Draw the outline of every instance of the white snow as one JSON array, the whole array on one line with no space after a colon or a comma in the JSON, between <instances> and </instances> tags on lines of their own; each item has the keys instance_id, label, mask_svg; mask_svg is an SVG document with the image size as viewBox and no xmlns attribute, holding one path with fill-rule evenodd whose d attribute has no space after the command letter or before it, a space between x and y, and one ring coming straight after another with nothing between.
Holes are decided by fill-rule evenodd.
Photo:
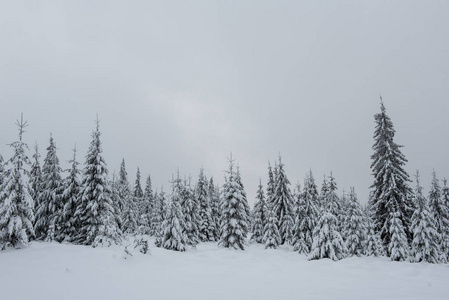
<instances>
[{"instance_id":1,"label":"white snow","mask_svg":"<svg viewBox=\"0 0 449 300\"><path fill-rule=\"evenodd\" d=\"M97 300L168 299L259 299L408 299L449 299L449 265L444 264L436 265L425 263L391 262L389 258L356 257L334 262L328 259L308 261L305 255L300 255L285 246L275 250L265 250L263 245L249 245L242 251L219 248L216 243L202 243L186 252L175 252L156 247L150 242L151 254L142 254L129 246L132 256L124 255L124 247L114 246L107 248L98 248L54 243L34 242L28 247L18 250L8 249L0 253L0 299L28 300L33 299L58 300L93 299Z\"/></svg>"}]
</instances>

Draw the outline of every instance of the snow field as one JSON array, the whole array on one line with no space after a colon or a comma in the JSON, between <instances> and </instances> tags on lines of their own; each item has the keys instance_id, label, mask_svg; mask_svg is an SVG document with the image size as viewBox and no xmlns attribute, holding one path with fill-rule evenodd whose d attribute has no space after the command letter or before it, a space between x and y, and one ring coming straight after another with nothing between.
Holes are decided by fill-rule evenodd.
<instances>
[{"instance_id":1,"label":"snow field","mask_svg":"<svg viewBox=\"0 0 449 300\"><path fill-rule=\"evenodd\" d=\"M306 257L295 252L289 247L283 246L275 250L265 250L263 245L251 244L243 251L219 248L216 243L201 243L196 248L182 253L155 247L150 241L151 254L143 254L134 249L130 249L132 256L125 255L122 247L97 248L65 244L33 242L27 249L0 251L0 300L29 300L33 299L52 300L105 299L112 300L153 299L157 300L172 299L382 299L447 299L449 294L449 266L444 264L436 265L425 263L392 262L389 258L361 257L348 258L337 262L326 259L308 261Z\"/></svg>"}]
</instances>

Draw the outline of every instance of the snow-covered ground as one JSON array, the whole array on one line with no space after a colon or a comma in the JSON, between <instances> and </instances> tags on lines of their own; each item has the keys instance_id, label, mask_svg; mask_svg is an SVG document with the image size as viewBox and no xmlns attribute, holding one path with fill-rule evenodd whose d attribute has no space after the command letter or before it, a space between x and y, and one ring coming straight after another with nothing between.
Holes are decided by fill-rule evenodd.
<instances>
[{"instance_id":1,"label":"snow-covered ground","mask_svg":"<svg viewBox=\"0 0 449 300\"><path fill-rule=\"evenodd\" d=\"M239 251L219 248L216 243L204 243L184 253L175 252L157 248L151 243L151 254L142 254L136 250L132 250L132 256L124 255L123 247L98 248L52 243L33 242L28 248L17 250L7 250L0 252L0 299L9 300L39 300L90 299L101 300L152 299L156 300L175 299L358 299L449 299L449 264L433 265L426 263L417 264L392 262L387 258L351 258L336 262L328 260L308 261L305 256L293 252L287 247L274 250L266 250L260 245L249 245L245 251Z\"/></svg>"}]
</instances>

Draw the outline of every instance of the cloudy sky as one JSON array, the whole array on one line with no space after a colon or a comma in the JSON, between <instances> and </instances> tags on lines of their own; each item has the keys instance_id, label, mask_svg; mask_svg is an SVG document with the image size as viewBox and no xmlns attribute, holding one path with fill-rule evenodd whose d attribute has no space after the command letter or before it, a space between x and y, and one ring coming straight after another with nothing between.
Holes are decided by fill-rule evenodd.
<instances>
[{"instance_id":1,"label":"cloudy sky","mask_svg":"<svg viewBox=\"0 0 449 300\"><path fill-rule=\"evenodd\" d=\"M30 125L23 139L31 145L37 141L44 158L50 132L54 137L62 165L65 169L75 143L80 150L79 159L83 163L97 112L101 121L104 156L111 172L118 170L123 156L132 182L138 165L145 177L150 173L155 186L168 186L172 173L179 169L181 173L196 178L201 166L221 184L230 151L239 164L251 203L260 177L266 183L267 164L281 153L290 181L302 183L305 173L311 168L319 185L324 174L332 170L341 191L354 185L361 201L365 204L371 182L370 159L374 127L373 115L379 111L379 95L382 94L387 110L395 125L397 143L404 145L403 151L409 161L406 168L411 174L419 169L427 186L433 167L440 177L449 176L449 1L428 1L50 1L5 1L0 4L0 153L7 158L12 154L8 144L16 139L15 121L22 111Z\"/></svg>"}]
</instances>

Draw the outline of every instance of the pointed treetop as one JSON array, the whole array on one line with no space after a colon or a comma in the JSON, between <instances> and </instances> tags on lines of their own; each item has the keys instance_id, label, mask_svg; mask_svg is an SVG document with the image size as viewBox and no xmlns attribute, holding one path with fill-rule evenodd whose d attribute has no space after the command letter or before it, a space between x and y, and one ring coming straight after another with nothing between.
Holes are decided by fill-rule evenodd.
<instances>
[{"instance_id":1,"label":"pointed treetop","mask_svg":"<svg viewBox=\"0 0 449 300\"><path fill-rule=\"evenodd\" d=\"M23 119L23 113L21 113L21 118L19 123L19 120L16 120L16 124L19 128L19 140L22 141L22 136L25 131L24 129L29 125L27 121L24 122Z\"/></svg>"}]
</instances>

